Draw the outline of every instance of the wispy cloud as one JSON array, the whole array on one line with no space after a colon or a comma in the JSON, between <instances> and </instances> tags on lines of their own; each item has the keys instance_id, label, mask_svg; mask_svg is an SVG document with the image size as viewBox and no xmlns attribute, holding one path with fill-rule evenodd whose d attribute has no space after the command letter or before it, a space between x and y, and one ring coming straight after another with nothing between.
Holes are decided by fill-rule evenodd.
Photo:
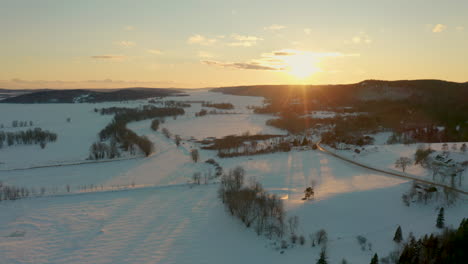
<instances>
[{"instance_id":1,"label":"wispy cloud","mask_svg":"<svg viewBox=\"0 0 468 264\"><path fill-rule=\"evenodd\" d=\"M464 31L464 27L462 26L458 26L457 25L456 30L460 32L460 31Z\"/></svg>"},{"instance_id":2,"label":"wispy cloud","mask_svg":"<svg viewBox=\"0 0 468 264\"><path fill-rule=\"evenodd\" d=\"M93 55L95 56L91 56L90 58L98 60L113 60L120 61L126 58L126 56L120 55Z\"/></svg>"},{"instance_id":3,"label":"wispy cloud","mask_svg":"<svg viewBox=\"0 0 468 264\"><path fill-rule=\"evenodd\" d=\"M316 52L299 50L289 49L284 49L271 52L272 53L265 53L261 54L260 58L255 59L244 62L226 62L210 60L205 60L201 61L203 64L225 68L241 69L248 70L256 70L279 71L288 71L292 66L296 66L299 64L307 65L309 63L314 63L324 58L349 57L356 57L360 54L345 54L338 52Z\"/></svg>"},{"instance_id":4,"label":"wispy cloud","mask_svg":"<svg viewBox=\"0 0 468 264\"><path fill-rule=\"evenodd\" d=\"M271 31L276 31L281 30L286 28L287 27L283 25L273 24L272 25L265 27L264 26L264 30Z\"/></svg>"},{"instance_id":5,"label":"wispy cloud","mask_svg":"<svg viewBox=\"0 0 468 264\"><path fill-rule=\"evenodd\" d=\"M437 33L444 32L442 31L446 30L447 26L442 24L437 24L433 27L432 32Z\"/></svg>"},{"instance_id":6,"label":"wispy cloud","mask_svg":"<svg viewBox=\"0 0 468 264\"><path fill-rule=\"evenodd\" d=\"M136 46L136 43L132 41L116 41L118 42L114 42L114 44L122 47L128 47L126 48Z\"/></svg>"},{"instance_id":7,"label":"wispy cloud","mask_svg":"<svg viewBox=\"0 0 468 264\"><path fill-rule=\"evenodd\" d=\"M242 35L236 34L232 34L231 37L232 40L233 38L233 42L228 43L229 46L235 46L250 47L255 45L260 41L264 39L254 36Z\"/></svg>"},{"instance_id":8,"label":"wispy cloud","mask_svg":"<svg viewBox=\"0 0 468 264\"><path fill-rule=\"evenodd\" d=\"M162 53L163 52L157 49L148 49L147 52L154 55L161 55Z\"/></svg>"},{"instance_id":9,"label":"wispy cloud","mask_svg":"<svg viewBox=\"0 0 468 264\"><path fill-rule=\"evenodd\" d=\"M296 52L294 51L282 50L284 51L274 51L272 54L275 56L292 56L296 54Z\"/></svg>"},{"instance_id":10,"label":"wispy cloud","mask_svg":"<svg viewBox=\"0 0 468 264\"><path fill-rule=\"evenodd\" d=\"M259 63L254 62L246 63L239 62L235 63L227 62L223 62L208 60L203 60L202 63L213 66L216 66L226 68L242 69L251 70L266 70L275 71L280 70L280 69L263 65Z\"/></svg>"},{"instance_id":11,"label":"wispy cloud","mask_svg":"<svg viewBox=\"0 0 468 264\"><path fill-rule=\"evenodd\" d=\"M305 27L304 32L306 35L310 35L312 31L310 28L306 28Z\"/></svg>"},{"instance_id":12,"label":"wispy cloud","mask_svg":"<svg viewBox=\"0 0 468 264\"><path fill-rule=\"evenodd\" d=\"M125 31L133 31L135 28L133 26L127 25L128 26L124 26L123 29Z\"/></svg>"},{"instance_id":13,"label":"wispy cloud","mask_svg":"<svg viewBox=\"0 0 468 264\"><path fill-rule=\"evenodd\" d=\"M190 44L196 44L204 46L211 46L215 44L218 40L215 38L208 38L204 36L197 34L188 38L187 42Z\"/></svg>"},{"instance_id":14,"label":"wispy cloud","mask_svg":"<svg viewBox=\"0 0 468 264\"><path fill-rule=\"evenodd\" d=\"M442 24L438 24L436 25L432 28L432 32L437 33L439 33L447 29L447 26Z\"/></svg>"},{"instance_id":15,"label":"wispy cloud","mask_svg":"<svg viewBox=\"0 0 468 264\"><path fill-rule=\"evenodd\" d=\"M232 34L228 36L224 35L220 35L213 37L208 37L201 35L197 34L188 38L187 42L190 44L195 44L203 46L212 46L219 43L219 44L224 45L235 47L249 47L257 45L257 43L263 39L259 37L248 35Z\"/></svg>"}]
</instances>

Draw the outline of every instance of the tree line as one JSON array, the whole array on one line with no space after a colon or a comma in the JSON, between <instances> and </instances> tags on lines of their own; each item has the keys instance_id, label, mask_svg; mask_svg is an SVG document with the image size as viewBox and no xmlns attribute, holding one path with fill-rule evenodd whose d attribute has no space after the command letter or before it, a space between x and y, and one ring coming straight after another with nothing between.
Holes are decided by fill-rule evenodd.
<instances>
[{"instance_id":1,"label":"tree line","mask_svg":"<svg viewBox=\"0 0 468 264\"><path fill-rule=\"evenodd\" d=\"M244 185L245 170L241 167L237 167L222 176L218 194L219 198L225 206L228 211L234 216L240 219L248 229L251 225L259 235L264 233L270 238L275 237L282 238L285 232L285 212L283 203L281 199L275 195L267 194L259 182L253 181L247 186Z\"/></svg>"},{"instance_id":2,"label":"tree line","mask_svg":"<svg viewBox=\"0 0 468 264\"><path fill-rule=\"evenodd\" d=\"M293 137L286 137L282 135L261 135L263 134L251 135L246 133L242 135L232 135L224 137L220 139L215 139L211 141L207 140L200 142L206 145L202 149L216 150L218 151L217 155L222 158L231 157L256 155L280 152L289 152L293 147L306 146L311 146L312 140L306 137L295 136Z\"/></svg>"},{"instance_id":3,"label":"tree line","mask_svg":"<svg viewBox=\"0 0 468 264\"><path fill-rule=\"evenodd\" d=\"M238 113L225 111L212 110L208 111L205 109L201 109L200 111L195 113L195 117L200 117L208 115L221 115L236 114Z\"/></svg>"},{"instance_id":4,"label":"tree line","mask_svg":"<svg viewBox=\"0 0 468 264\"><path fill-rule=\"evenodd\" d=\"M6 145L11 146L17 144L30 145L35 144L39 144L43 149L47 143L51 142L55 142L57 139L57 134L46 130L42 130L41 128L35 128L33 129L29 129L25 131L10 132L6 132L0 131L0 148Z\"/></svg>"},{"instance_id":5,"label":"tree line","mask_svg":"<svg viewBox=\"0 0 468 264\"><path fill-rule=\"evenodd\" d=\"M91 146L90 153L90 158L101 157L109 157L106 153L112 154L112 151L106 152L107 149L112 150L112 146L108 146L104 141L109 140L113 140L120 145L120 148L133 154L134 154L136 145L147 157L153 152L153 143L145 136L138 136L137 134L126 127L127 123L135 121L139 121L147 119L158 118L163 118L167 116L174 116L181 115L185 113L184 109L180 108L158 108L150 105L146 105L141 108L126 108L118 107L104 108L99 111L102 114L115 114L113 120L103 129L99 133L100 145L96 142Z\"/></svg>"},{"instance_id":6,"label":"tree line","mask_svg":"<svg viewBox=\"0 0 468 264\"><path fill-rule=\"evenodd\" d=\"M234 109L234 105L231 103L219 103L203 102L202 105L202 107L210 107L219 109L223 109L227 110Z\"/></svg>"},{"instance_id":7,"label":"tree line","mask_svg":"<svg viewBox=\"0 0 468 264\"><path fill-rule=\"evenodd\" d=\"M13 128L20 127L25 127L32 126L34 125L33 121L25 121L13 120L11 124L11 127L15 127ZM0 124L0 128L4 128L4 125L2 124Z\"/></svg>"},{"instance_id":8,"label":"tree line","mask_svg":"<svg viewBox=\"0 0 468 264\"><path fill-rule=\"evenodd\" d=\"M468 258L468 252L466 247L468 244L468 219L463 219L457 229L445 229L440 235L427 235L417 240L412 235L404 246L398 261L398 264L406 264L429 263L439 264L448 263L465 263Z\"/></svg>"},{"instance_id":9,"label":"tree line","mask_svg":"<svg viewBox=\"0 0 468 264\"><path fill-rule=\"evenodd\" d=\"M307 242L305 235L298 235L299 223L299 218L296 216L287 217L282 200L277 195L269 194L265 191L260 183L250 178L249 184L245 184L245 170L239 166L222 175L220 185L218 191L218 197L224 205L227 211L233 216L237 218L248 228L252 227L257 235L264 235L269 239L277 240L273 243L277 250L281 250L281 255L286 249L299 245L304 246ZM325 252L328 240L328 234L324 229L320 229L315 233L309 234L309 243L311 247L322 246L322 258L326 258ZM289 237L285 237L289 232Z\"/></svg>"}]
</instances>

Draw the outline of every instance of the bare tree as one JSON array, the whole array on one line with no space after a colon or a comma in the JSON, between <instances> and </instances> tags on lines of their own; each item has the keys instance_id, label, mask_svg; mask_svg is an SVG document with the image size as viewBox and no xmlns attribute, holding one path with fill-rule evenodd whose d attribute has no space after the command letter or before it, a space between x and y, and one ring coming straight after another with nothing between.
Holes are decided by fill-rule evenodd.
<instances>
[{"instance_id":1,"label":"bare tree","mask_svg":"<svg viewBox=\"0 0 468 264\"><path fill-rule=\"evenodd\" d=\"M451 148L453 151L457 151L458 149L458 147L456 143L453 143Z\"/></svg>"},{"instance_id":2,"label":"bare tree","mask_svg":"<svg viewBox=\"0 0 468 264\"><path fill-rule=\"evenodd\" d=\"M192 179L194 184L198 184L199 186L201 179L201 173L199 172L197 172L192 175Z\"/></svg>"},{"instance_id":3,"label":"bare tree","mask_svg":"<svg viewBox=\"0 0 468 264\"><path fill-rule=\"evenodd\" d=\"M197 149L193 149L192 151L191 149L191 157L193 161L193 162L197 163L199 159L199 151Z\"/></svg>"},{"instance_id":4,"label":"bare tree","mask_svg":"<svg viewBox=\"0 0 468 264\"><path fill-rule=\"evenodd\" d=\"M449 148L447 143L444 143L442 146L442 150L444 155L448 155L448 152Z\"/></svg>"},{"instance_id":5,"label":"bare tree","mask_svg":"<svg viewBox=\"0 0 468 264\"><path fill-rule=\"evenodd\" d=\"M467 149L467 147L466 143L463 143L461 147L460 146L460 150L464 153L466 153Z\"/></svg>"},{"instance_id":6,"label":"bare tree","mask_svg":"<svg viewBox=\"0 0 468 264\"><path fill-rule=\"evenodd\" d=\"M320 246L320 244L326 245L326 244L328 240L327 232L323 229L319 230L316 234L316 238L317 242Z\"/></svg>"},{"instance_id":7,"label":"bare tree","mask_svg":"<svg viewBox=\"0 0 468 264\"><path fill-rule=\"evenodd\" d=\"M297 229L299 224L299 220L298 216L292 216L288 218L288 223L289 229L291 233L291 234L295 234L295 233Z\"/></svg>"},{"instance_id":8,"label":"bare tree","mask_svg":"<svg viewBox=\"0 0 468 264\"><path fill-rule=\"evenodd\" d=\"M166 138L170 138L171 136L171 134L167 128L162 128L162 130L161 131Z\"/></svg>"},{"instance_id":9,"label":"bare tree","mask_svg":"<svg viewBox=\"0 0 468 264\"><path fill-rule=\"evenodd\" d=\"M412 164L412 160L410 158L406 157L401 157L396 160L395 165L396 168L401 168L404 173L406 169L406 168Z\"/></svg>"},{"instance_id":10,"label":"bare tree","mask_svg":"<svg viewBox=\"0 0 468 264\"><path fill-rule=\"evenodd\" d=\"M179 135L175 135L175 136L174 140L177 147L179 146L182 140L180 136Z\"/></svg>"}]
</instances>

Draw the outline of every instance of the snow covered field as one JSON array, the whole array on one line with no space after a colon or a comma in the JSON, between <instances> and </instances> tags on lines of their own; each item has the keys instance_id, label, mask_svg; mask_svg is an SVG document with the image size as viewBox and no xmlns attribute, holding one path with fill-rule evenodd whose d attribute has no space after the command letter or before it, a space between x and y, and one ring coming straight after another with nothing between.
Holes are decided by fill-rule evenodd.
<instances>
[{"instance_id":1,"label":"snow covered field","mask_svg":"<svg viewBox=\"0 0 468 264\"><path fill-rule=\"evenodd\" d=\"M401 169L395 168L395 161L401 157L407 157L414 160L414 155L419 146L423 146L427 147L429 146L435 151L435 155L442 153L442 147L443 143L436 143L432 144L413 144L407 145L401 144L385 145L381 144L381 145L366 146L364 151L358 154L354 153L352 150L344 151L346 150L336 151L336 153L344 156L366 165L382 168L391 171L396 171L402 173ZM432 173L431 171L418 165L411 164L406 170L408 174L420 177L426 180L433 180ZM450 149L449 154L449 158L461 163L468 160L468 153L464 153L458 149L455 151ZM457 181L456 187L460 189L468 191L468 171L466 170L462 172L461 180L461 184ZM447 185L450 185L450 179L446 178L444 182L440 177L436 177L436 180ZM459 147L464 143L455 143ZM448 143L449 149L454 143Z\"/></svg>"},{"instance_id":2,"label":"snow covered field","mask_svg":"<svg viewBox=\"0 0 468 264\"><path fill-rule=\"evenodd\" d=\"M245 133L285 134L286 132L264 125L271 116L253 114L246 107L250 105L261 105L263 98L225 95L204 90L188 91L190 96L170 98L166 100L228 102L235 104L234 114L193 117L202 107L198 102L186 109L186 114L174 120L168 118L161 126L168 128L171 133L181 135L184 140L180 147L160 133L150 130L150 120L131 123L127 127L141 135L147 135L155 145L156 152L149 157L122 161L14 171L0 171L0 181L16 186L56 188L57 192L52 196L0 202L0 263L296 263L315 263L321 249L307 244L289 249L283 254L275 250L268 239L258 236L226 212L217 197L217 184L194 186L187 184L194 172L206 172L213 169L205 160L215 158L225 170L243 165L248 176L259 180L268 192L279 194L284 200L287 214L299 216L298 235L308 236L323 228L329 235L328 252L330 263L339 263L344 257L350 263L368 263L375 252L384 257L396 247L392 239L397 226L401 225L405 239L411 231L417 236L431 232L437 232L435 225L437 206L417 204L405 207L400 196L412 185L405 180L375 173L347 163L319 151L295 151L256 156L219 159L214 151L200 150L201 162L193 163L190 158L190 150L197 147L196 143L186 140L192 137L198 139ZM145 103L141 101L124 104L18 105L0 105L0 124L10 124L12 120L31 120L40 127L58 134L59 140L43 149L36 145L0 148L0 169L32 166L40 164L54 164L85 159L97 134L112 118L94 113L93 109L112 105L134 107ZM415 147L378 145L379 151L362 155L357 158L381 168L390 168L398 156L414 154ZM454 206L444 209L447 226L458 226L462 218L468 216L468 201L463 198ZM304 188L310 186L311 180L315 182L316 197L313 201L302 201ZM365 236L372 245L370 249L362 250L356 240L357 235ZM407 172L423 175L410 167ZM71 185L71 193L66 193L65 185ZM127 186L125 190L116 191L117 186ZM88 186L88 191L82 192L81 186ZM65 120L69 117L73 120L69 123Z\"/></svg>"}]
</instances>

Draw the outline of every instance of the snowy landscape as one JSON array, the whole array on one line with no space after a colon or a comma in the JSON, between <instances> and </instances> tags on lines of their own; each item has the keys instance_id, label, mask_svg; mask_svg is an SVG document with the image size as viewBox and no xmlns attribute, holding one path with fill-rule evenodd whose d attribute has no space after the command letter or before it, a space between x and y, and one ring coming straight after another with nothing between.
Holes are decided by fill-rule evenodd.
<instances>
[{"instance_id":1,"label":"snowy landscape","mask_svg":"<svg viewBox=\"0 0 468 264\"><path fill-rule=\"evenodd\" d=\"M184 90L187 96L170 96L156 99L150 104L146 99L130 101L64 104L0 104L0 130L9 133L37 127L57 134L57 140L43 146L22 144L4 145L0 150L0 181L3 186L15 186L29 193L22 198L0 200L0 263L290 263L315 262L325 247L329 263L368 263L376 252L381 259L401 250L402 245L394 241L395 230L401 226L403 242L409 238L410 233L417 238L430 233L441 233L442 229L436 227L436 217L441 207L445 208L445 227L456 228L468 214L468 180L466 169L456 176L456 185L450 185L450 177L434 176L432 171L419 165L409 164L405 172L394 166L399 156L412 157L421 144L387 144L389 133L374 134L375 143L363 147L345 146L335 149L322 143L324 149L363 165L436 183L462 191L454 202L438 199L427 203L411 201L409 206L402 202L402 196L417 184L413 180L373 170L353 164L314 147L321 137L313 132L306 147L292 147L290 151L220 158L216 150L207 149L203 140L218 139L232 135L275 135L288 140L295 137L285 130L266 125L272 115L254 113L253 108L264 105L263 97L230 95L205 89ZM240 166L245 173L244 183L259 182L267 195L274 195L283 202L285 213L283 237L260 235L230 214L218 197L223 176L214 174L219 166L225 174ZM162 119L157 130L151 129L152 119L129 122L126 128L152 141L154 151L147 156L138 149L132 153L123 150L117 158L90 159L90 145L98 140L98 133L112 120L113 115L99 114L99 109L114 107L139 108L151 104L162 108L164 101L186 102L185 114ZM203 109L202 102L232 103L233 109L196 116ZM468 159L459 142L456 148L448 142L450 159L461 162ZM434 157L444 151L443 143L431 144ZM318 111L310 114L318 118L335 116L331 111ZM303 200L304 192L309 187L313 188L313 196ZM12 126L15 120L26 121L22 126ZM206 162L211 159L217 164Z\"/></svg>"}]
</instances>

